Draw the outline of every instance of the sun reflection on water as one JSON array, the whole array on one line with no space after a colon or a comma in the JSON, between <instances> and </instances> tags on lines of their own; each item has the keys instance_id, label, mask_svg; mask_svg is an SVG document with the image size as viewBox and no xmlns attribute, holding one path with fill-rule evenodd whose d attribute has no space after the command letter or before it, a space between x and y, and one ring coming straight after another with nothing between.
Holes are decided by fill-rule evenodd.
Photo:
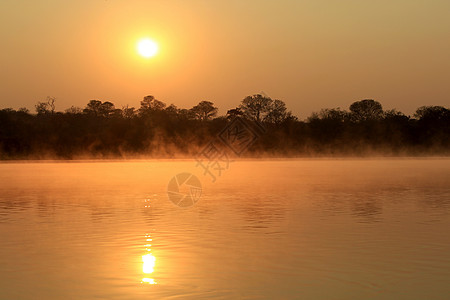
<instances>
[{"instance_id":1,"label":"sun reflection on water","mask_svg":"<svg viewBox=\"0 0 450 300\"><path fill-rule=\"evenodd\" d=\"M142 283L155 284L157 284L155 280L151 278L143 278L142 281Z\"/></svg>"},{"instance_id":2,"label":"sun reflection on water","mask_svg":"<svg viewBox=\"0 0 450 300\"><path fill-rule=\"evenodd\" d=\"M154 272L155 262L156 264L156 259L154 255L150 253L148 253L142 256L143 265L142 267L144 275L145 274L150 274ZM149 234L148 234L144 237L146 237L146 242L147 242L145 246L146 247L146 251L149 252L151 251L151 247L152 245L150 243L152 240ZM152 278L148 278L146 277L142 279L141 283L156 284L158 283Z\"/></svg>"},{"instance_id":3,"label":"sun reflection on water","mask_svg":"<svg viewBox=\"0 0 450 300\"><path fill-rule=\"evenodd\" d=\"M148 274L150 274L154 272L155 261L156 261L155 257L151 254L147 254L142 256L143 264L143 273Z\"/></svg>"}]
</instances>

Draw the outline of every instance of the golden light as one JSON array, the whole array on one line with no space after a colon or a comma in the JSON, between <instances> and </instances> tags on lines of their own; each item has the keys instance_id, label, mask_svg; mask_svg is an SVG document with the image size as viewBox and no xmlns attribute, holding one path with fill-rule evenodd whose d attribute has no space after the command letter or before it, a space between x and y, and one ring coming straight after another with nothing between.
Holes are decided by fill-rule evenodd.
<instances>
[{"instance_id":1,"label":"golden light","mask_svg":"<svg viewBox=\"0 0 450 300\"><path fill-rule=\"evenodd\" d=\"M143 57L148 58L152 57L156 55L158 51L158 44L154 41L150 39L146 38L142 39L138 42L137 47L138 53Z\"/></svg>"},{"instance_id":2,"label":"golden light","mask_svg":"<svg viewBox=\"0 0 450 300\"><path fill-rule=\"evenodd\" d=\"M142 283L155 284L157 284L155 280L151 278L143 278L142 281Z\"/></svg>"},{"instance_id":3,"label":"golden light","mask_svg":"<svg viewBox=\"0 0 450 300\"><path fill-rule=\"evenodd\" d=\"M144 273L148 274L153 273L156 259L152 254L147 254L142 256L143 264L143 273Z\"/></svg>"},{"instance_id":4,"label":"golden light","mask_svg":"<svg viewBox=\"0 0 450 300\"><path fill-rule=\"evenodd\" d=\"M156 259L152 254L147 254L142 256L143 266L143 273L146 274L150 274L154 272L155 263ZM156 284L158 283L152 278L143 278L141 282L141 283Z\"/></svg>"}]
</instances>

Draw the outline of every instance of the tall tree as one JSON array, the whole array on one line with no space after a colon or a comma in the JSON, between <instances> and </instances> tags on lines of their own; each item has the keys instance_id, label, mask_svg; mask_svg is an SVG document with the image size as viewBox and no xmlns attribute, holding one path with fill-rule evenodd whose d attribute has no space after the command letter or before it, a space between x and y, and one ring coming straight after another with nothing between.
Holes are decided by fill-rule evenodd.
<instances>
[{"instance_id":1,"label":"tall tree","mask_svg":"<svg viewBox=\"0 0 450 300\"><path fill-rule=\"evenodd\" d=\"M420 106L416 111L414 115L417 119L422 120L428 120L426 119L435 120L448 120L450 117L450 110L445 108L441 106Z\"/></svg>"},{"instance_id":2,"label":"tall tree","mask_svg":"<svg viewBox=\"0 0 450 300\"><path fill-rule=\"evenodd\" d=\"M36 113L39 115L47 114L50 113L50 109L49 108L48 103L44 102L38 102L35 106Z\"/></svg>"},{"instance_id":3,"label":"tall tree","mask_svg":"<svg viewBox=\"0 0 450 300\"><path fill-rule=\"evenodd\" d=\"M382 105L378 102L372 99L366 99L364 100L358 101L351 104L349 108L351 112L351 116L352 120L357 122L371 120L377 120L382 118L383 112Z\"/></svg>"},{"instance_id":4,"label":"tall tree","mask_svg":"<svg viewBox=\"0 0 450 300\"><path fill-rule=\"evenodd\" d=\"M269 108L269 111L265 119L265 121L276 124L280 124L281 123L293 115L290 111L287 111L286 105L283 101L279 100L273 100Z\"/></svg>"},{"instance_id":5,"label":"tall tree","mask_svg":"<svg viewBox=\"0 0 450 300\"><path fill-rule=\"evenodd\" d=\"M65 113L70 114L81 114L83 111L84 110L79 107L77 107L72 105L71 107L65 110Z\"/></svg>"},{"instance_id":6,"label":"tall tree","mask_svg":"<svg viewBox=\"0 0 450 300\"><path fill-rule=\"evenodd\" d=\"M176 105L172 104L171 104L167 107L166 107L164 111L168 114L166 115L172 116L170 117L175 117L179 114L179 110Z\"/></svg>"},{"instance_id":7,"label":"tall tree","mask_svg":"<svg viewBox=\"0 0 450 300\"><path fill-rule=\"evenodd\" d=\"M191 109L192 113L195 115L196 119L203 120L203 121L208 120L217 115L218 110L219 109L213 105L215 104L209 101L201 101L200 103L192 108Z\"/></svg>"},{"instance_id":8,"label":"tall tree","mask_svg":"<svg viewBox=\"0 0 450 300\"><path fill-rule=\"evenodd\" d=\"M339 108L327 109L322 109L318 114L321 119L331 120L336 121L343 122L347 120L349 116L349 113L346 111L342 110L338 107Z\"/></svg>"},{"instance_id":9,"label":"tall tree","mask_svg":"<svg viewBox=\"0 0 450 300\"><path fill-rule=\"evenodd\" d=\"M141 106L140 111L142 112L155 111L159 111L163 110L166 106L166 104L164 102L157 100L154 96L150 95L149 96L145 96L143 100L140 102Z\"/></svg>"},{"instance_id":10,"label":"tall tree","mask_svg":"<svg viewBox=\"0 0 450 300\"><path fill-rule=\"evenodd\" d=\"M122 116L126 119L130 119L135 116L136 112L135 108L133 107L129 107L129 105L127 105L122 107Z\"/></svg>"},{"instance_id":11,"label":"tall tree","mask_svg":"<svg viewBox=\"0 0 450 300\"><path fill-rule=\"evenodd\" d=\"M86 106L83 110L83 112L90 115L99 116L101 115L101 108L102 102L99 100L90 100Z\"/></svg>"},{"instance_id":12,"label":"tall tree","mask_svg":"<svg viewBox=\"0 0 450 300\"><path fill-rule=\"evenodd\" d=\"M108 101L104 102L100 105L100 114L105 117L107 117L113 114L115 110L115 108L114 104Z\"/></svg>"},{"instance_id":13,"label":"tall tree","mask_svg":"<svg viewBox=\"0 0 450 300\"><path fill-rule=\"evenodd\" d=\"M48 96L45 102L38 102L35 106L36 111L38 115L47 114L51 113L52 115L55 111L55 106L56 98Z\"/></svg>"},{"instance_id":14,"label":"tall tree","mask_svg":"<svg viewBox=\"0 0 450 300\"><path fill-rule=\"evenodd\" d=\"M239 109L243 114L243 115L252 120L254 120L259 122L264 120L269 113L271 109L272 102L273 102L271 98L264 96L260 94L255 94L257 95L248 96L242 100L241 105L240 103Z\"/></svg>"},{"instance_id":15,"label":"tall tree","mask_svg":"<svg viewBox=\"0 0 450 300\"><path fill-rule=\"evenodd\" d=\"M233 119L237 117L242 116L243 113L240 110L240 108L234 108L236 109L231 109L227 111L226 118L229 120Z\"/></svg>"}]
</instances>

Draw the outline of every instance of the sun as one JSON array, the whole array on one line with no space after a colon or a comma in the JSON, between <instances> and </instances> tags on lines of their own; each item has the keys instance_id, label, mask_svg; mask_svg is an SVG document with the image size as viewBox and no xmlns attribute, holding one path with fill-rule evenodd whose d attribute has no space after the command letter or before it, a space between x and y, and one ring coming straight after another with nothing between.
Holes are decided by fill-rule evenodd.
<instances>
[{"instance_id":1,"label":"sun","mask_svg":"<svg viewBox=\"0 0 450 300\"><path fill-rule=\"evenodd\" d=\"M140 40L139 40L137 44L137 50L139 54L143 57L148 58L155 56L158 52L158 44L154 41L148 38L144 38Z\"/></svg>"}]
</instances>

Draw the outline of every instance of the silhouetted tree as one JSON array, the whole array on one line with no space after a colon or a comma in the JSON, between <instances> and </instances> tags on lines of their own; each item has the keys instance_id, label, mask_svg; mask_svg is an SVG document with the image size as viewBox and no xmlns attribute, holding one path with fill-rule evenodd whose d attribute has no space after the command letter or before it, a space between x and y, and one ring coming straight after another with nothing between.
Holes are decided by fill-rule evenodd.
<instances>
[{"instance_id":1,"label":"silhouetted tree","mask_svg":"<svg viewBox=\"0 0 450 300\"><path fill-rule=\"evenodd\" d=\"M64 111L66 112L64 113L71 114L81 114L83 111L84 110L78 107L72 106Z\"/></svg>"},{"instance_id":2,"label":"silhouetted tree","mask_svg":"<svg viewBox=\"0 0 450 300\"><path fill-rule=\"evenodd\" d=\"M22 107L17 110L19 112L28 114L29 112L29 111L26 107Z\"/></svg>"},{"instance_id":3,"label":"silhouetted tree","mask_svg":"<svg viewBox=\"0 0 450 300\"><path fill-rule=\"evenodd\" d=\"M50 112L53 114L55 111L55 107L56 109L55 105L56 99L57 98L53 97L48 96L47 98L47 102L50 109Z\"/></svg>"},{"instance_id":4,"label":"silhouetted tree","mask_svg":"<svg viewBox=\"0 0 450 300\"><path fill-rule=\"evenodd\" d=\"M108 117L113 115L115 110L115 108L114 104L108 101L102 103L101 101L97 100L91 100L83 111L84 113L98 117Z\"/></svg>"},{"instance_id":5,"label":"silhouetted tree","mask_svg":"<svg viewBox=\"0 0 450 300\"><path fill-rule=\"evenodd\" d=\"M349 113L339 108L335 108L331 109L323 109L319 112L314 112L308 119L308 128L310 131L310 136L308 137L312 142L313 146L316 147L316 152L321 147L325 146L333 149L342 148L341 142L345 133L346 127L346 123L349 119Z\"/></svg>"},{"instance_id":6,"label":"silhouetted tree","mask_svg":"<svg viewBox=\"0 0 450 300\"><path fill-rule=\"evenodd\" d=\"M101 108L102 102L98 100L90 100L89 102L83 111L84 113L95 116L100 116L101 114Z\"/></svg>"},{"instance_id":7,"label":"silhouetted tree","mask_svg":"<svg viewBox=\"0 0 450 300\"><path fill-rule=\"evenodd\" d=\"M342 122L348 121L350 117L348 112L344 110L343 110L338 107L339 108L327 109L322 109L319 113L319 115L320 119L333 120L333 121Z\"/></svg>"},{"instance_id":8,"label":"silhouetted tree","mask_svg":"<svg viewBox=\"0 0 450 300\"><path fill-rule=\"evenodd\" d=\"M286 106L284 102L280 100L273 100L270 105L268 109L269 110L264 120L270 123L279 124L283 122L287 119L293 115L290 111L288 113Z\"/></svg>"},{"instance_id":9,"label":"silhouetted tree","mask_svg":"<svg viewBox=\"0 0 450 300\"><path fill-rule=\"evenodd\" d=\"M140 112L143 113L150 111L159 111L163 110L166 106L167 105L163 102L156 99L155 98L155 97L150 95L145 97L144 98L140 103L141 105Z\"/></svg>"},{"instance_id":10,"label":"silhouetted tree","mask_svg":"<svg viewBox=\"0 0 450 300\"><path fill-rule=\"evenodd\" d=\"M127 105L122 108L122 116L127 119L129 119L133 118L136 114L136 109L133 107L129 107L129 105Z\"/></svg>"},{"instance_id":11,"label":"silhouetted tree","mask_svg":"<svg viewBox=\"0 0 450 300\"><path fill-rule=\"evenodd\" d=\"M56 98L52 97L47 97L46 102L38 102L35 106L36 111L38 115L47 114L53 114L55 111L55 106Z\"/></svg>"},{"instance_id":12,"label":"silhouetted tree","mask_svg":"<svg viewBox=\"0 0 450 300\"><path fill-rule=\"evenodd\" d=\"M351 112L351 120L358 122L370 120L377 120L382 117L383 113L382 105L378 102L374 100L370 99L366 99L364 100L358 101L351 104L349 108Z\"/></svg>"},{"instance_id":13,"label":"silhouetted tree","mask_svg":"<svg viewBox=\"0 0 450 300\"><path fill-rule=\"evenodd\" d=\"M50 111L46 102L38 102L35 106L36 113L39 115L50 113Z\"/></svg>"},{"instance_id":14,"label":"silhouetted tree","mask_svg":"<svg viewBox=\"0 0 450 300\"><path fill-rule=\"evenodd\" d=\"M115 108L114 104L108 101L104 102L103 102L100 107L100 115L106 117L110 116L114 114Z\"/></svg>"},{"instance_id":15,"label":"silhouetted tree","mask_svg":"<svg viewBox=\"0 0 450 300\"><path fill-rule=\"evenodd\" d=\"M176 105L172 104L169 105L169 106L165 108L165 113L166 111L167 115L174 118L175 116L176 118L179 113L179 110Z\"/></svg>"},{"instance_id":16,"label":"silhouetted tree","mask_svg":"<svg viewBox=\"0 0 450 300\"><path fill-rule=\"evenodd\" d=\"M417 109L414 115L417 118L421 120L428 120L426 119L435 120L448 120L450 116L450 110L445 108L441 106L422 106Z\"/></svg>"},{"instance_id":17,"label":"silhouetted tree","mask_svg":"<svg viewBox=\"0 0 450 300\"><path fill-rule=\"evenodd\" d=\"M234 108L236 109L231 109L227 111L226 118L229 120L234 119L234 118L242 116L243 114L240 110L239 108Z\"/></svg>"},{"instance_id":18,"label":"silhouetted tree","mask_svg":"<svg viewBox=\"0 0 450 300\"><path fill-rule=\"evenodd\" d=\"M185 120L190 120L195 119L195 115L193 113L190 109L181 109L178 111L178 115L180 119Z\"/></svg>"},{"instance_id":19,"label":"silhouetted tree","mask_svg":"<svg viewBox=\"0 0 450 300\"><path fill-rule=\"evenodd\" d=\"M409 120L409 117L405 115L401 112L395 109L391 109L391 110L384 111L383 116L384 119L398 119Z\"/></svg>"},{"instance_id":20,"label":"silhouetted tree","mask_svg":"<svg viewBox=\"0 0 450 300\"><path fill-rule=\"evenodd\" d=\"M217 115L218 109L219 108L215 107L213 103L209 101L201 101L198 105L194 106L191 110L194 116L198 119L204 121L208 120Z\"/></svg>"},{"instance_id":21,"label":"silhouetted tree","mask_svg":"<svg viewBox=\"0 0 450 300\"><path fill-rule=\"evenodd\" d=\"M417 109L414 115L418 119L415 130L416 132L415 136L417 143L428 147L439 148L450 148L450 110L441 106L422 106Z\"/></svg>"},{"instance_id":22,"label":"silhouetted tree","mask_svg":"<svg viewBox=\"0 0 450 300\"><path fill-rule=\"evenodd\" d=\"M271 107L272 103L272 99L259 94L248 96L243 99L239 107L239 110L243 115L251 120L257 121L259 122L264 120L270 112Z\"/></svg>"}]
</instances>

